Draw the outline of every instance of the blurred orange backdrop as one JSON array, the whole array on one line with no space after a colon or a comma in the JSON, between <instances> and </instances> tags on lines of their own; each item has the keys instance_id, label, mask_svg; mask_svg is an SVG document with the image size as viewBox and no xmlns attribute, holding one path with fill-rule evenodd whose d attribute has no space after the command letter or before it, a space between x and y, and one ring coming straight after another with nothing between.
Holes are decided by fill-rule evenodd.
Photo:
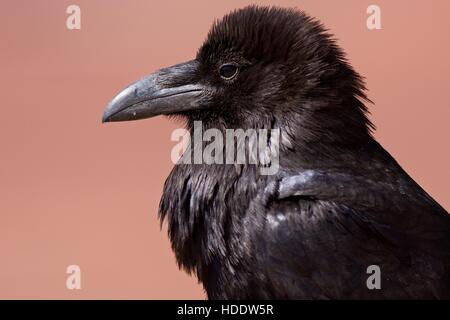
<instances>
[{"instance_id":1,"label":"blurred orange backdrop","mask_svg":"<svg viewBox=\"0 0 450 320\"><path fill-rule=\"evenodd\" d=\"M448 210L450 206L449 102L450 46L448 40L450 1L385 1L348 0L342 1L220 1L126 0L18 1L1 1L0 20L0 94L2 123L0 129L0 298L125 299L206 298L198 281L178 269L164 228L160 231L157 216L158 203L165 178L171 169L170 151L174 144L170 139L170 132L180 125L161 117L137 122L102 125L100 120L104 107L117 91L129 83L157 69L193 58L213 21L233 9L252 3L297 7L320 19L333 32L354 66L366 79L370 97L374 102L371 118L377 126L376 137L420 184ZM381 7L382 29L371 31L366 28L367 8L372 3ZM81 266L81 290L67 290L65 269L72 264ZM66 25L66 9L71 3L81 7L81 30L67 30Z\"/></svg>"}]
</instances>

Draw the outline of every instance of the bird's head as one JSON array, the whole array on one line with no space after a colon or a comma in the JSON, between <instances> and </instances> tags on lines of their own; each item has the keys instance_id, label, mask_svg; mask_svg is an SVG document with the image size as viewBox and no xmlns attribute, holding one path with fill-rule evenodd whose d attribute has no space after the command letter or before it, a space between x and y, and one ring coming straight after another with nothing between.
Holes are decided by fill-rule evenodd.
<instances>
[{"instance_id":1,"label":"bird's head","mask_svg":"<svg viewBox=\"0 0 450 320\"><path fill-rule=\"evenodd\" d=\"M370 134L370 123L366 117L366 108L361 101L365 99L363 82L359 76L346 61L343 53L320 23L299 10L250 6L233 12L214 24L194 60L163 69L132 84L119 93L109 104L103 115L103 121L124 121L141 119L161 115L180 115L187 119L188 124L201 119L209 128L217 125L233 128L254 128L289 125L306 139L323 139L336 133L343 135L345 131L351 130L350 135L357 139Z\"/></svg>"}]
</instances>

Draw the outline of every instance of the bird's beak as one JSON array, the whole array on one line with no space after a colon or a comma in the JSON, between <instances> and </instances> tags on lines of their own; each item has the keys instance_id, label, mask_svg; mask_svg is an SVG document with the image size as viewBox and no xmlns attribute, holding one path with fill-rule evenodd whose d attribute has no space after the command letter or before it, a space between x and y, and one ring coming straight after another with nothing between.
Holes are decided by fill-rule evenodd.
<instances>
[{"instance_id":1,"label":"bird's beak","mask_svg":"<svg viewBox=\"0 0 450 320\"><path fill-rule=\"evenodd\" d=\"M130 85L116 95L108 105L103 114L102 122L115 121L125 121L142 119L164 114L171 114L202 108L201 100L204 95L205 87L195 81L198 67L198 62L192 60L175 66L163 69L148 76Z\"/></svg>"}]
</instances>

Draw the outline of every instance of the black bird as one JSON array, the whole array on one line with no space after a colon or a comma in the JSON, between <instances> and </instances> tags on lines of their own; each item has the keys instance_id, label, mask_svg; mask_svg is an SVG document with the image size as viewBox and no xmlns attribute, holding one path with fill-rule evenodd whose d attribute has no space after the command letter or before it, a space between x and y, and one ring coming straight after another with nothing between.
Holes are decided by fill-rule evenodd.
<instances>
[{"instance_id":1,"label":"black bird","mask_svg":"<svg viewBox=\"0 0 450 320\"><path fill-rule=\"evenodd\" d=\"M227 129L279 129L283 138L279 140L279 169L276 174L266 175L260 173L261 164L176 164L165 183L159 211L161 221L167 219L169 236L179 265L198 276L210 299L439 299L450 298L450 218L447 212L423 190L372 137L373 126L367 116L365 88L362 78L348 63L343 52L320 22L295 9L250 6L230 13L214 24L194 60L163 69L130 85L112 100L103 115L103 121L126 121L161 115L173 115L185 119L187 128L193 132L194 121L202 121L203 129L214 128L223 132ZM380 283L374 287L368 286L368 267L379 266ZM272 140L268 139L266 144L273 149Z\"/></svg>"}]
</instances>

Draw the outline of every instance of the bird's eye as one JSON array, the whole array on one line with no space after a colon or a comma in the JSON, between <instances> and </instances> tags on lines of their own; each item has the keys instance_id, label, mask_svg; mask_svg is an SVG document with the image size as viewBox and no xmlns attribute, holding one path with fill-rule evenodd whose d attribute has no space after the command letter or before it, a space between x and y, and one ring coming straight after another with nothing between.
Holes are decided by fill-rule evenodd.
<instances>
[{"instance_id":1,"label":"bird's eye","mask_svg":"<svg viewBox=\"0 0 450 320\"><path fill-rule=\"evenodd\" d=\"M231 79L236 76L238 69L238 68L236 65L232 64L225 64L220 67L219 72L221 77L228 80Z\"/></svg>"}]
</instances>

